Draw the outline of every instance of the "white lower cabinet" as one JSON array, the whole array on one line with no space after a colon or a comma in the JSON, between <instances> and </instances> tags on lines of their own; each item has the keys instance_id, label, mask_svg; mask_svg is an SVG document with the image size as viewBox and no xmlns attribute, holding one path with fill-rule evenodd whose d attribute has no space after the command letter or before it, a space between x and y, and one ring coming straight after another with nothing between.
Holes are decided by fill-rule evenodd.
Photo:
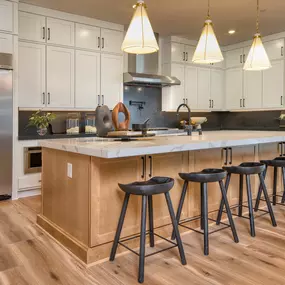
<instances>
[{"instance_id":1,"label":"white lower cabinet","mask_svg":"<svg viewBox=\"0 0 285 285\"><path fill-rule=\"evenodd\" d=\"M122 100L123 88L123 57L119 55L101 54L101 95L100 99L99 104L103 105L107 105L110 109L114 108L116 104Z\"/></svg>"},{"instance_id":2,"label":"white lower cabinet","mask_svg":"<svg viewBox=\"0 0 285 285\"><path fill-rule=\"evenodd\" d=\"M57 47L47 46L47 107L74 107L74 50L70 49Z\"/></svg>"},{"instance_id":3,"label":"white lower cabinet","mask_svg":"<svg viewBox=\"0 0 285 285\"><path fill-rule=\"evenodd\" d=\"M271 61L272 67L270 69L263 71L263 107L268 108L279 108L284 106L284 60L279 60L275 61Z\"/></svg>"},{"instance_id":4,"label":"white lower cabinet","mask_svg":"<svg viewBox=\"0 0 285 285\"><path fill-rule=\"evenodd\" d=\"M76 69L75 74L76 78L75 91L75 108L96 108L99 103L98 97L101 94L100 89L100 77L101 79L100 72L101 72L100 65L100 57L101 57L100 53L83 51L76 51Z\"/></svg>"},{"instance_id":5,"label":"white lower cabinet","mask_svg":"<svg viewBox=\"0 0 285 285\"><path fill-rule=\"evenodd\" d=\"M34 107L41 108L45 106L46 102L46 93L45 84L46 80L45 51L45 45L19 42L19 60L18 71L19 75L18 79L19 93L19 107Z\"/></svg>"},{"instance_id":6,"label":"white lower cabinet","mask_svg":"<svg viewBox=\"0 0 285 285\"><path fill-rule=\"evenodd\" d=\"M228 110L233 110L242 108L243 104L243 70L242 68L238 67L239 68L234 68L226 70L226 83L225 88L226 108Z\"/></svg>"}]
</instances>

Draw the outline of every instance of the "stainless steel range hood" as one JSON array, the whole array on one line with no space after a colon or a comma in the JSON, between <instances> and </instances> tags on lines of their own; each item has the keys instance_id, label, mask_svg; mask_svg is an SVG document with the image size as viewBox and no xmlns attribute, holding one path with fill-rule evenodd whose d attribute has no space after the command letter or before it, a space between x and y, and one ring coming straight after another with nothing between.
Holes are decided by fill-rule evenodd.
<instances>
[{"instance_id":1,"label":"stainless steel range hood","mask_svg":"<svg viewBox=\"0 0 285 285\"><path fill-rule=\"evenodd\" d=\"M159 75L158 76L159 57L159 53L151 53L153 54L140 55L128 54L128 72L124 74L124 84L127 85L153 86L158 87L163 87L167 86L180 85L181 83L179 79L175 77ZM158 41L158 34L156 34L156 37Z\"/></svg>"}]
</instances>

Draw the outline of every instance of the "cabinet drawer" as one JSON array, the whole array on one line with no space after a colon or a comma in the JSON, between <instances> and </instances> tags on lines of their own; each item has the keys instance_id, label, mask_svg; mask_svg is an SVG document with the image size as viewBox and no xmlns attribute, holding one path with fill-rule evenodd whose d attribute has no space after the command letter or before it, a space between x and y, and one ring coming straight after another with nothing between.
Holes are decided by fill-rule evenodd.
<instances>
[{"instance_id":1,"label":"cabinet drawer","mask_svg":"<svg viewBox=\"0 0 285 285\"><path fill-rule=\"evenodd\" d=\"M41 174L39 173L36 174L26 175L22 177L19 177L18 182L19 186L18 184L20 190L29 189L33 189L42 187L41 186Z\"/></svg>"}]
</instances>

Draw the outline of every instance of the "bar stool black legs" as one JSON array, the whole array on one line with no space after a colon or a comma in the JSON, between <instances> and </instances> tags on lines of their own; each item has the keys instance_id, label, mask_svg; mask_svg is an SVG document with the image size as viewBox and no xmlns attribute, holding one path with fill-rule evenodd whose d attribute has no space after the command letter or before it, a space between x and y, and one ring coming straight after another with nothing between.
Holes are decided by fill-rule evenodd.
<instances>
[{"instance_id":1,"label":"bar stool black legs","mask_svg":"<svg viewBox=\"0 0 285 285\"><path fill-rule=\"evenodd\" d=\"M254 174L258 174L260 182L260 186L255 207L256 212L258 209L259 201L263 191L268 210L269 211L259 210L264 212L264 214L270 214L271 221L273 226L277 226L271 204L269 198L266 186L264 180L264 173L266 173L266 168L264 164L260 163L243 163L240 166L226 167L223 168L228 171L228 178L230 179L230 174L238 174L240 178L239 181L239 203L237 207L238 209L238 216L245 218L242 213L244 205L243 200L243 182L244 176L246 177L247 199L248 206L249 211L250 231L252 237L255 237L255 227L253 206L252 199L252 191L251 187L250 176ZM223 201L221 201L220 207L217 220L218 225L220 223L223 211L224 205ZM226 182L227 186L230 184ZM228 189L226 187L226 192Z\"/></svg>"},{"instance_id":2,"label":"bar stool black legs","mask_svg":"<svg viewBox=\"0 0 285 285\"><path fill-rule=\"evenodd\" d=\"M110 256L110 261L114 261L118 245L119 244L130 250L139 256L139 262L138 283L144 283L144 272L145 258L147 257L166 250L178 246L181 262L184 266L186 264L186 260L182 243L178 227L169 192L172 188L174 183L173 178L155 177L147 182L137 182L125 185L119 184L120 188L125 192L126 192L115 236L113 245ZM153 203L152 196L157 194L164 194L169 211L173 227L174 234L176 238L176 243L173 242L159 235L154 232L153 213ZM140 234L120 240L120 237L129 200L130 194L142 196L141 219L141 225ZM154 237L155 235L172 244L170 247L148 255L145 254L145 243L147 233L150 237L150 247L155 247ZM134 251L124 244L124 242L138 237L140 237L140 247L139 254ZM149 231L146 230L147 212L147 208L148 206L149 222Z\"/></svg>"},{"instance_id":3,"label":"bar stool black legs","mask_svg":"<svg viewBox=\"0 0 285 285\"><path fill-rule=\"evenodd\" d=\"M230 227L232 231L235 243L239 241L237 234L229 205L227 198L226 191L222 181L226 177L226 172L220 169L206 169L197 173L181 173L180 176L184 181L184 183L180 200L176 216L176 219L179 225L188 229L189 229L204 235L204 254L207 255L209 254L209 235L217 231ZM215 231L209 232L208 220L213 220L208 218L208 189L207 185L211 182L218 182L220 186L224 204L227 212L229 221L229 225L223 223L224 227ZM199 217L187 219L180 221L181 214L189 182L199 182L201 190L201 216ZM187 226L184 224L197 219L201 219L201 231L197 231L197 230ZM173 231L172 238L173 239L175 238L175 234Z\"/></svg>"},{"instance_id":4,"label":"bar stool black legs","mask_svg":"<svg viewBox=\"0 0 285 285\"><path fill-rule=\"evenodd\" d=\"M125 196L121 212L119 220L115 237L111 252L110 259L110 261L113 261L115 257L119 241L123 225L126 213L129 200L130 194L126 193Z\"/></svg>"}]
</instances>

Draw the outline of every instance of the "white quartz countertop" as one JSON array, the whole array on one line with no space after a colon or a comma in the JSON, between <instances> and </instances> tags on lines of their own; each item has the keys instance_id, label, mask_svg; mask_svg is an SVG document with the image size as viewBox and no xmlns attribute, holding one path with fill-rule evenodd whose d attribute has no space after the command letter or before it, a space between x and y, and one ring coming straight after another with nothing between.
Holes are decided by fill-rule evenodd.
<instances>
[{"instance_id":1,"label":"white quartz countertop","mask_svg":"<svg viewBox=\"0 0 285 285\"><path fill-rule=\"evenodd\" d=\"M40 141L39 144L43 147L81 154L90 156L94 156L104 158L115 158L154 154L185 151L229 147L268 143L285 141L285 132L267 131L209 131L200 136L194 132L192 136L180 135L158 136L156 137L146 138L134 141L125 142L117 141L113 139L95 138L84 138L68 139L48 140Z\"/></svg>"}]
</instances>

